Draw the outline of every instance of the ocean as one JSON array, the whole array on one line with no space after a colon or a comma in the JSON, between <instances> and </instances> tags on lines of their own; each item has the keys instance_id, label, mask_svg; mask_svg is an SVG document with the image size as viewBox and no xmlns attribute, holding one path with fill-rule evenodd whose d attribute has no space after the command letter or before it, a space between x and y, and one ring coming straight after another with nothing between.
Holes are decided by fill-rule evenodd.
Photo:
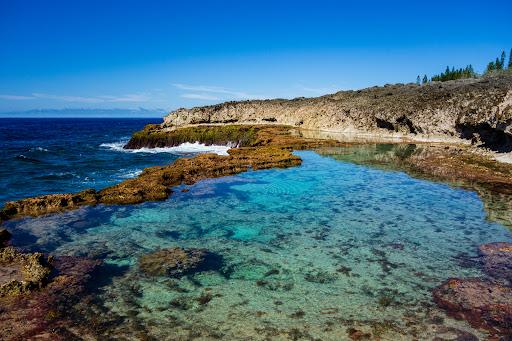
<instances>
[{"instance_id":1,"label":"ocean","mask_svg":"<svg viewBox=\"0 0 512 341\"><path fill-rule=\"evenodd\" d=\"M0 155L3 165L0 169L0 205L8 201L46 194L75 192L90 188L99 189L138 175L146 167L168 164L180 156L189 156L199 152L209 151L225 153L226 148L205 147L197 144L191 144L175 148L163 148L152 150L141 150L129 151L122 148L129 139L132 133L143 128L148 123L160 123L162 119L124 119L114 118L110 119L92 118L0 118Z\"/></svg>"}]
</instances>

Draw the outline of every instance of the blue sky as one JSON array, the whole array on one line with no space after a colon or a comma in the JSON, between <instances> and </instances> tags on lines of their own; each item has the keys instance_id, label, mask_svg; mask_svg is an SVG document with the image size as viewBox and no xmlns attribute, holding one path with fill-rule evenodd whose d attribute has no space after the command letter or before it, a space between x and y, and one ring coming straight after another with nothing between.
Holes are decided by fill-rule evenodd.
<instances>
[{"instance_id":1,"label":"blue sky","mask_svg":"<svg viewBox=\"0 0 512 341\"><path fill-rule=\"evenodd\" d=\"M463 66L471 63L480 71L504 49L508 52L512 46L511 1L345 1L222 1L108 1L48 1L0 0L0 112L50 108L161 108L165 110L218 103L223 101L259 98L315 96L344 89L352 89L397 82L413 82L418 74L432 74L444 70L446 65Z\"/></svg>"}]
</instances>

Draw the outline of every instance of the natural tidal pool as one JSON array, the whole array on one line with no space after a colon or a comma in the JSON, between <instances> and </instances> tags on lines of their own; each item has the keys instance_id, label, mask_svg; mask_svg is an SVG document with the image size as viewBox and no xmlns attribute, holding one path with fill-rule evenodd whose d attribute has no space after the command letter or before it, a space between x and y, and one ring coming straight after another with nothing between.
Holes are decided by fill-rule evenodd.
<instances>
[{"instance_id":1,"label":"natural tidal pool","mask_svg":"<svg viewBox=\"0 0 512 341\"><path fill-rule=\"evenodd\" d=\"M167 201L133 206L98 206L46 217L7 222L6 226L13 234L14 245L51 254L93 257L104 260L107 267L95 276L95 300L88 304L100 313L94 318L109 320L108 328L101 331L106 336L121 336L136 339L143 335L161 340L214 339L237 340L347 340L354 329L383 340L443 338L449 340L485 336L464 322L451 319L432 302L431 290L450 277L485 277L476 259L479 244L497 241L512 241L511 231L501 225L487 221L482 202L474 192L412 178L404 173L380 170L322 156L312 151L295 152L304 160L301 167L250 172L235 176L203 181L188 187L188 193L176 189ZM222 265L216 270L204 271L178 278L148 276L140 271L137 259L144 254L173 246L204 248L222 257Z\"/></svg>"}]
</instances>

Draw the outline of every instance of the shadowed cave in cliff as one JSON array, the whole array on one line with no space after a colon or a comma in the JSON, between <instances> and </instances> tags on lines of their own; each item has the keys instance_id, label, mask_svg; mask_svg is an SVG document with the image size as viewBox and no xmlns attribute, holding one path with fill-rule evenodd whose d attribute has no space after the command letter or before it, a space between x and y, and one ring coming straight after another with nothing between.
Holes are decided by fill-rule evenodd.
<instances>
[{"instance_id":1,"label":"shadowed cave in cliff","mask_svg":"<svg viewBox=\"0 0 512 341\"><path fill-rule=\"evenodd\" d=\"M456 125L456 129L459 133L461 138L470 140L474 143L478 143L479 140L482 148L483 147L499 153L505 153L512 152L512 136L499 129L491 127L488 123L470 124L460 123Z\"/></svg>"}]
</instances>

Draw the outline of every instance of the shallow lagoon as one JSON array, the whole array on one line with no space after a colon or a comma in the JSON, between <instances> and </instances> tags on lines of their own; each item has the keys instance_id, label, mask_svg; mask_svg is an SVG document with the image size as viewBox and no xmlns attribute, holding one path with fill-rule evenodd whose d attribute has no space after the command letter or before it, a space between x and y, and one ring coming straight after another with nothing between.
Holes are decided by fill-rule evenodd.
<instances>
[{"instance_id":1,"label":"shallow lagoon","mask_svg":"<svg viewBox=\"0 0 512 341\"><path fill-rule=\"evenodd\" d=\"M439 337L449 339L470 334L482 336L464 322L450 319L432 303L430 290L450 277L484 276L476 261L479 244L496 241L512 241L512 234L504 226L486 221L482 203L475 193L441 184L414 179L403 173L379 170L339 161L310 152L297 152L303 160L303 165L295 168L254 172L196 183L185 194L177 189L167 201L126 207L93 207L58 215L7 223L16 245L60 255L77 255L102 258L109 266L99 279L98 301L105 318L116 320L107 332L137 338L142 333L160 339L273 339L339 340L348 339L348 329L354 328L388 340ZM137 260L140 255L171 246L204 247L223 256L224 265L221 271L200 273L179 279L146 277L138 271Z\"/></svg>"}]
</instances>

